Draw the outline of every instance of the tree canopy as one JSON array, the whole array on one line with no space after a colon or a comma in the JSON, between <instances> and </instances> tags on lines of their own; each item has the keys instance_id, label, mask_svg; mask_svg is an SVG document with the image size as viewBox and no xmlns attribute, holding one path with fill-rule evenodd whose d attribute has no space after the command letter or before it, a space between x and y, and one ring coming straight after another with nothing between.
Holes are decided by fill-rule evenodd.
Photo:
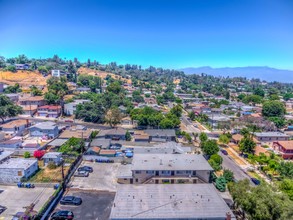
<instances>
[{"instance_id":1,"label":"tree canopy","mask_svg":"<svg viewBox=\"0 0 293 220\"><path fill-rule=\"evenodd\" d=\"M4 95L0 95L0 117L3 123L5 118L14 117L22 113L23 112L22 107L19 106L14 104L8 97Z\"/></svg>"}]
</instances>

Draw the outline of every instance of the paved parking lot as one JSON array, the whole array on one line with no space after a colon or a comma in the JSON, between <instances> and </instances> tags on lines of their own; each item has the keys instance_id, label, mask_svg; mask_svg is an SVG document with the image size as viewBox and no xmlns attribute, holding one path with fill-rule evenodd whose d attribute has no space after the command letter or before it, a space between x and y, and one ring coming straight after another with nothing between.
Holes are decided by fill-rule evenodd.
<instances>
[{"instance_id":1,"label":"paved parking lot","mask_svg":"<svg viewBox=\"0 0 293 220\"><path fill-rule=\"evenodd\" d=\"M34 208L34 210L39 211L48 199L53 193L54 189L50 187L50 188L37 187L33 189L19 188L16 186L8 186L0 185L0 191L4 190L0 195L0 205L5 206L7 209L0 215L0 219L9 219L9 220L18 212L22 212L26 209L22 208L28 206L32 203L35 202L36 204Z\"/></svg>"},{"instance_id":2,"label":"paved parking lot","mask_svg":"<svg viewBox=\"0 0 293 220\"><path fill-rule=\"evenodd\" d=\"M74 219L79 220L108 220L109 218L114 199L115 195L115 193L111 192L84 191L80 190L75 191L73 190L69 190L69 192L65 195L72 195L76 196L81 197L83 201L81 205L80 206L62 205L59 204L55 210L55 211L62 210L68 210L73 212L74 214Z\"/></svg>"},{"instance_id":3,"label":"paved parking lot","mask_svg":"<svg viewBox=\"0 0 293 220\"><path fill-rule=\"evenodd\" d=\"M89 173L89 177L72 177L72 179L69 185L69 187L77 189L92 190L105 191L116 192L117 185L116 173L117 175L118 167L122 164L118 163L98 163L88 162L84 162L79 166L91 166L93 169L93 173Z\"/></svg>"}]
</instances>

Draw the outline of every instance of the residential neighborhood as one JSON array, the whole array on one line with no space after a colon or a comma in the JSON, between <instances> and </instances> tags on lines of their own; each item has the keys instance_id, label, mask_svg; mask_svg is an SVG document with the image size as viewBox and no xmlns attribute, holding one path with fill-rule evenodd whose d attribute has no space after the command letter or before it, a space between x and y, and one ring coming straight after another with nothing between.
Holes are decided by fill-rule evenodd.
<instances>
[{"instance_id":1,"label":"residential neighborhood","mask_svg":"<svg viewBox=\"0 0 293 220\"><path fill-rule=\"evenodd\" d=\"M103 0L85 1L43 0L18 1L0 0L0 220L293 220L293 0L266 1L254 0L237 1L225 0L181 0L131 1Z\"/></svg>"}]
</instances>

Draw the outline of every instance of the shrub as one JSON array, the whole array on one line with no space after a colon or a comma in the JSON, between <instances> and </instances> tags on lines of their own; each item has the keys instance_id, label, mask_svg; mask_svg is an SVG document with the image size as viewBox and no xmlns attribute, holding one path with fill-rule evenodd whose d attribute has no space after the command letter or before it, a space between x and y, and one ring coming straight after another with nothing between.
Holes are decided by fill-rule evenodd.
<instances>
[{"instance_id":1,"label":"shrub","mask_svg":"<svg viewBox=\"0 0 293 220\"><path fill-rule=\"evenodd\" d=\"M24 152L24 158L30 158L31 154L30 156L30 152Z\"/></svg>"},{"instance_id":2,"label":"shrub","mask_svg":"<svg viewBox=\"0 0 293 220\"><path fill-rule=\"evenodd\" d=\"M50 169L53 170L51 169L56 169L57 167L57 165L53 162L49 162L47 166L49 170Z\"/></svg>"}]
</instances>

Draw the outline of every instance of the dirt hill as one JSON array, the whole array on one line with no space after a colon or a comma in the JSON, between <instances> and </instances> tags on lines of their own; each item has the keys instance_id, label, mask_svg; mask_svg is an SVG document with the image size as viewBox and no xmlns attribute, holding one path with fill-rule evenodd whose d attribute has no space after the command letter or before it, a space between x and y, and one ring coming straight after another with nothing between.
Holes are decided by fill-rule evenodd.
<instances>
[{"instance_id":1,"label":"dirt hill","mask_svg":"<svg viewBox=\"0 0 293 220\"><path fill-rule=\"evenodd\" d=\"M45 77L43 75L36 71L30 71L20 70L16 72L5 71L1 71L0 69L0 82L10 85L14 85L16 83L20 84L21 87L28 87L32 85L43 86L41 85L46 85L46 80L51 76Z\"/></svg>"},{"instance_id":2,"label":"dirt hill","mask_svg":"<svg viewBox=\"0 0 293 220\"><path fill-rule=\"evenodd\" d=\"M120 76L116 75L112 73L107 72L98 70L94 70L89 68L84 67L80 67L78 70L78 74L81 74L97 76L103 79L105 79L107 75L111 75L112 78L117 79L122 79L120 80L124 81L128 83L131 83L131 79L126 79Z\"/></svg>"}]
</instances>

